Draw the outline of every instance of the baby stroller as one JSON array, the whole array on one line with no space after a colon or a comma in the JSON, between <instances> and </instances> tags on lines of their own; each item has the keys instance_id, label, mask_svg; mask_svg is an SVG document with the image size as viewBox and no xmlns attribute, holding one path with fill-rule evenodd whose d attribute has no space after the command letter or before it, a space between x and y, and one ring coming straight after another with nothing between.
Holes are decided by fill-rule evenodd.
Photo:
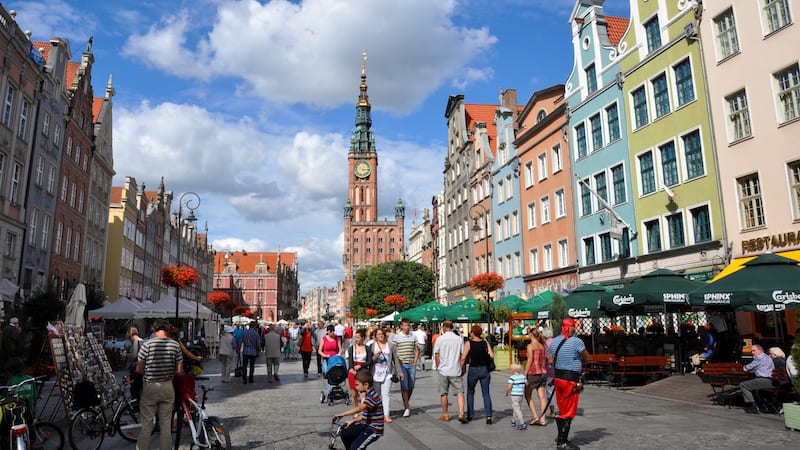
<instances>
[{"instance_id":1,"label":"baby stroller","mask_svg":"<svg viewBox=\"0 0 800 450\"><path fill-rule=\"evenodd\" d=\"M348 371L345 359L339 355L328 357L327 370L324 376L330 386L330 392L326 395L325 391L321 391L321 404L328 400L328 405L331 406L338 400L344 400L347 405L351 404L350 395L341 387L341 383L347 380Z\"/></svg>"}]
</instances>

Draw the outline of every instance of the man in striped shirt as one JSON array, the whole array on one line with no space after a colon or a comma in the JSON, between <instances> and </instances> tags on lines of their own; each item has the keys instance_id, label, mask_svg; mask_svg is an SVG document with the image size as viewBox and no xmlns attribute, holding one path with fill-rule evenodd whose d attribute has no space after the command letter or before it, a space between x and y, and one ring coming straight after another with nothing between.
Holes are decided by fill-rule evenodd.
<instances>
[{"instance_id":1,"label":"man in striped shirt","mask_svg":"<svg viewBox=\"0 0 800 450\"><path fill-rule=\"evenodd\" d=\"M151 433L153 426L153 419L158 411L160 429L159 450L170 450L172 446L171 433L163 430L170 430L170 420L175 398L173 383L174 376L182 371L182 353L178 342L168 337L167 333L171 326L166 320L156 320L154 327L154 338L142 343L138 355L136 369L137 373L143 374L144 386L140 401L141 433L137 443L137 450L150 450Z\"/></svg>"},{"instance_id":2,"label":"man in striped shirt","mask_svg":"<svg viewBox=\"0 0 800 450\"><path fill-rule=\"evenodd\" d=\"M404 317L401 321L401 331L394 334L392 341L396 347L398 358L400 360L403 377L401 377L401 392L404 408L403 417L410 417L410 408L409 404L415 384L416 367L419 356L419 350L416 336L410 332L410 320Z\"/></svg>"},{"instance_id":3,"label":"man in striped shirt","mask_svg":"<svg viewBox=\"0 0 800 450\"><path fill-rule=\"evenodd\" d=\"M361 404L347 411L337 414L336 418L353 415L357 413L361 414L360 419L353 419L347 422L341 433L341 438L347 450L358 450L363 449L383 435L384 427L384 415L381 396L374 390L372 375L370 369L362 368L355 374L355 381L357 392L366 394Z\"/></svg>"}]
</instances>

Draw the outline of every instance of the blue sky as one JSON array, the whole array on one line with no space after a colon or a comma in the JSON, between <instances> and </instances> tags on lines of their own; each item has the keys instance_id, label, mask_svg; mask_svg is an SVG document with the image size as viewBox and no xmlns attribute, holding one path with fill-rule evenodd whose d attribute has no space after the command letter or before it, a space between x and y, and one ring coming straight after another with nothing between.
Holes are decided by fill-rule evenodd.
<instances>
[{"instance_id":1,"label":"blue sky","mask_svg":"<svg viewBox=\"0 0 800 450\"><path fill-rule=\"evenodd\" d=\"M263 251L285 250L298 252L302 292L317 286L331 286L342 277L342 208L346 199L347 148L355 116L362 50L368 53L367 74L379 160L379 215L391 218L398 195L406 202L409 226L417 209L417 221L441 187L447 135L444 113L449 95L464 94L466 103L497 103L500 89L517 88L518 102L523 105L534 91L565 81L573 65L571 34L567 19L575 3L571 0L401 0L345 0L263 1L197 0L187 1L113 0L15 0L4 2L5 9L17 11L17 22L38 41L60 36L69 40L75 62L92 35L95 62L92 74L95 96L102 96L109 75L113 75L115 185L122 185L125 176L133 176L149 190L157 189L161 176L177 196L186 191L196 191L203 200L195 215L208 224L210 239L216 249ZM628 1L607 0L606 14L628 17Z\"/></svg>"}]
</instances>

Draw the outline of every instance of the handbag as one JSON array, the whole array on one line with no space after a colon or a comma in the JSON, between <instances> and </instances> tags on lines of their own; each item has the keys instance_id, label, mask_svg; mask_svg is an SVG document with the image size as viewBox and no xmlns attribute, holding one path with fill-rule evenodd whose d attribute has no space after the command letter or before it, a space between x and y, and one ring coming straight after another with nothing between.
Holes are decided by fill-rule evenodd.
<instances>
[{"instance_id":1,"label":"handbag","mask_svg":"<svg viewBox=\"0 0 800 450\"><path fill-rule=\"evenodd\" d=\"M234 370L234 375L236 378L240 378L244 376L244 373L243 368L240 363Z\"/></svg>"},{"instance_id":2,"label":"handbag","mask_svg":"<svg viewBox=\"0 0 800 450\"><path fill-rule=\"evenodd\" d=\"M496 365L494 359L490 357L489 360L487 367L489 372L497 371L496 370ZM489 344L487 341L487 346L488 348Z\"/></svg>"}]
</instances>

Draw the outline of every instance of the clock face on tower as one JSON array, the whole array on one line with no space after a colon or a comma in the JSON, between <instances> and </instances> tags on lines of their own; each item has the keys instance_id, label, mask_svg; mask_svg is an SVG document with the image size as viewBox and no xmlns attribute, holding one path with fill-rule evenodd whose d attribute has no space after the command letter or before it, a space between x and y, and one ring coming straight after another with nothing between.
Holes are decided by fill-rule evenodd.
<instances>
[{"instance_id":1,"label":"clock face on tower","mask_svg":"<svg viewBox=\"0 0 800 450\"><path fill-rule=\"evenodd\" d=\"M360 178L366 178L371 174L372 168L369 162L363 160L358 162L354 166L353 170L355 175Z\"/></svg>"}]
</instances>

